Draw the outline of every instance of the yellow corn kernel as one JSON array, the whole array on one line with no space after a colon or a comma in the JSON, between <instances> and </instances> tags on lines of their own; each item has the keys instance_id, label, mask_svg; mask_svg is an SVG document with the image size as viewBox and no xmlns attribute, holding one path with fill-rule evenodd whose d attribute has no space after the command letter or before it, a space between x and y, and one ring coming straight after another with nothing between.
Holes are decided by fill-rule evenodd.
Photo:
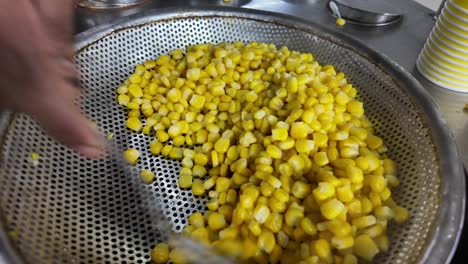
<instances>
[{"instance_id":1,"label":"yellow corn kernel","mask_svg":"<svg viewBox=\"0 0 468 264\"><path fill-rule=\"evenodd\" d=\"M361 209L363 214L367 214L371 212L373 208L373 206L371 202L367 197L362 197L364 198L361 198Z\"/></svg>"},{"instance_id":2,"label":"yellow corn kernel","mask_svg":"<svg viewBox=\"0 0 468 264\"><path fill-rule=\"evenodd\" d=\"M36 152L32 152L31 155L31 160L36 162L38 161L40 157L38 153Z\"/></svg>"},{"instance_id":3,"label":"yellow corn kernel","mask_svg":"<svg viewBox=\"0 0 468 264\"><path fill-rule=\"evenodd\" d=\"M169 135L163 130L160 130L156 131L156 136L159 142L165 142L169 140Z\"/></svg>"},{"instance_id":4,"label":"yellow corn kernel","mask_svg":"<svg viewBox=\"0 0 468 264\"><path fill-rule=\"evenodd\" d=\"M139 118L135 117L129 117L126 122L126 127L134 131L139 132L142 128L143 127L142 123Z\"/></svg>"},{"instance_id":5,"label":"yellow corn kernel","mask_svg":"<svg viewBox=\"0 0 468 264\"><path fill-rule=\"evenodd\" d=\"M260 190L263 196L264 195L266 197L270 197L273 193L275 189L273 186L272 186L267 182L262 182L260 186Z\"/></svg>"},{"instance_id":6,"label":"yellow corn kernel","mask_svg":"<svg viewBox=\"0 0 468 264\"><path fill-rule=\"evenodd\" d=\"M169 248L168 244L164 243L159 243L152 249L151 254L151 261L155 263L167 263L169 260Z\"/></svg>"},{"instance_id":7,"label":"yellow corn kernel","mask_svg":"<svg viewBox=\"0 0 468 264\"><path fill-rule=\"evenodd\" d=\"M182 175L180 175L178 179L178 183L179 187L183 189L192 187L193 177L192 175L184 174Z\"/></svg>"},{"instance_id":8,"label":"yellow corn kernel","mask_svg":"<svg viewBox=\"0 0 468 264\"><path fill-rule=\"evenodd\" d=\"M228 150L230 146L230 140L227 138L222 137L218 139L214 145L215 150L220 153L226 153Z\"/></svg>"},{"instance_id":9,"label":"yellow corn kernel","mask_svg":"<svg viewBox=\"0 0 468 264\"><path fill-rule=\"evenodd\" d=\"M373 208L378 207L382 205L382 201L379 194L372 192L369 195L369 200L371 201Z\"/></svg>"},{"instance_id":10,"label":"yellow corn kernel","mask_svg":"<svg viewBox=\"0 0 468 264\"><path fill-rule=\"evenodd\" d=\"M191 232L190 236L197 241L198 241L204 244L209 244L210 240L209 236L209 232L207 228L202 227L196 229L192 232Z\"/></svg>"},{"instance_id":11,"label":"yellow corn kernel","mask_svg":"<svg viewBox=\"0 0 468 264\"><path fill-rule=\"evenodd\" d=\"M225 216L225 219L229 222L233 221L232 220L233 212L233 206L232 206L228 204L223 204L218 208L218 212Z\"/></svg>"},{"instance_id":12,"label":"yellow corn kernel","mask_svg":"<svg viewBox=\"0 0 468 264\"><path fill-rule=\"evenodd\" d=\"M304 213L302 209L291 207L286 211L285 216L285 221L288 226L293 227L298 226L303 218L304 218Z\"/></svg>"},{"instance_id":13,"label":"yellow corn kernel","mask_svg":"<svg viewBox=\"0 0 468 264\"><path fill-rule=\"evenodd\" d=\"M315 145L313 140L303 139L298 139L295 143L295 148L298 153L307 153L307 154L314 150Z\"/></svg>"},{"instance_id":14,"label":"yellow corn kernel","mask_svg":"<svg viewBox=\"0 0 468 264\"><path fill-rule=\"evenodd\" d=\"M185 168L192 168L194 164L192 159L188 157L184 157L181 162L182 166Z\"/></svg>"},{"instance_id":15,"label":"yellow corn kernel","mask_svg":"<svg viewBox=\"0 0 468 264\"><path fill-rule=\"evenodd\" d=\"M193 166L192 170L193 176L201 178L205 176L207 172L205 167L202 166L197 164Z\"/></svg>"},{"instance_id":16,"label":"yellow corn kernel","mask_svg":"<svg viewBox=\"0 0 468 264\"><path fill-rule=\"evenodd\" d=\"M290 134L290 136L295 139L305 139L307 136L309 132L310 128L306 123L302 122L296 122L291 125Z\"/></svg>"},{"instance_id":17,"label":"yellow corn kernel","mask_svg":"<svg viewBox=\"0 0 468 264\"><path fill-rule=\"evenodd\" d=\"M363 173L361 169L355 166L349 165L350 166L346 166L346 173L347 177L351 180L352 183L362 183L364 179Z\"/></svg>"},{"instance_id":18,"label":"yellow corn kernel","mask_svg":"<svg viewBox=\"0 0 468 264\"><path fill-rule=\"evenodd\" d=\"M328 241L324 239L319 239L317 240L312 242L312 248L313 250L317 255L318 256L323 259L327 259L329 258L331 254L331 250L330 245Z\"/></svg>"},{"instance_id":19,"label":"yellow corn kernel","mask_svg":"<svg viewBox=\"0 0 468 264\"><path fill-rule=\"evenodd\" d=\"M182 167L179 174L182 175L193 175L193 173L191 169L190 168Z\"/></svg>"},{"instance_id":20,"label":"yellow corn kernel","mask_svg":"<svg viewBox=\"0 0 468 264\"><path fill-rule=\"evenodd\" d=\"M252 235L256 236L257 237L261 234L262 230L260 226L256 221L252 220L248 222L248 228Z\"/></svg>"},{"instance_id":21,"label":"yellow corn kernel","mask_svg":"<svg viewBox=\"0 0 468 264\"><path fill-rule=\"evenodd\" d=\"M208 156L206 154L199 152L197 153L196 153L193 160L196 165L205 166L207 164L208 160Z\"/></svg>"},{"instance_id":22,"label":"yellow corn kernel","mask_svg":"<svg viewBox=\"0 0 468 264\"><path fill-rule=\"evenodd\" d=\"M371 215L367 215L369 216L362 216L357 218L352 221L352 224L358 228L365 228L372 225L376 224L376 220L375 216Z\"/></svg>"},{"instance_id":23,"label":"yellow corn kernel","mask_svg":"<svg viewBox=\"0 0 468 264\"><path fill-rule=\"evenodd\" d=\"M408 210L405 208L398 206L394 208L393 207L394 214L394 218L397 223L402 223L406 221L408 219L409 215Z\"/></svg>"},{"instance_id":24,"label":"yellow corn kernel","mask_svg":"<svg viewBox=\"0 0 468 264\"><path fill-rule=\"evenodd\" d=\"M335 189L330 183L324 182L319 182L318 186L312 191L312 192L314 196L317 201L322 201L327 199L335 195Z\"/></svg>"},{"instance_id":25,"label":"yellow corn kernel","mask_svg":"<svg viewBox=\"0 0 468 264\"><path fill-rule=\"evenodd\" d=\"M304 182L298 181L297 181L293 184L291 192L295 197L299 199L303 199L308 195L310 194L311 190L311 189L310 185Z\"/></svg>"},{"instance_id":26,"label":"yellow corn kernel","mask_svg":"<svg viewBox=\"0 0 468 264\"><path fill-rule=\"evenodd\" d=\"M193 94L189 102L191 106L195 108L196 109L202 109L205 104L206 98L203 96L195 94Z\"/></svg>"},{"instance_id":27,"label":"yellow corn kernel","mask_svg":"<svg viewBox=\"0 0 468 264\"><path fill-rule=\"evenodd\" d=\"M270 214L270 210L267 206L263 204L259 204L255 209L253 212L253 218L260 224L261 224L265 223L268 218L268 217Z\"/></svg>"},{"instance_id":28,"label":"yellow corn kernel","mask_svg":"<svg viewBox=\"0 0 468 264\"><path fill-rule=\"evenodd\" d=\"M204 188L202 180L198 179L195 179L192 184L192 193L197 196L204 195L205 193L205 188Z\"/></svg>"},{"instance_id":29,"label":"yellow corn kernel","mask_svg":"<svg viewBox=\"0 0 468 264\"><path fill-rule=\"evenodd\" d=\"M324 166L329 163L329 160L326 152L318 152L314 154L313 159L315 163L319 166Z\"/></svg>"},{"instance_id":30,"label":"yellow corn kernel","mask_svg":"<svg viewBox=\"0 0 468 264\"><path fill-rule=\"evenodd\" d=\"M374 213L378 220L381 220L386 221L390 220L394 217L394 213L392 209L390 207L386 206L379 206L374 209Z\"/></svg>"},{"instance_id":31,"label":"yellow corn kernel","mask_svg":"<svg viewBox=\"0 0 468 264\"><path fill-rule=\"evenodd\" d=\"M366 142L368 147L373 150L380 149L378 148L382 147L383 143L382 139L378 137L373 135L369 135L367 138Z\"/></svg>"},{"instance_id":32,"label":"yellow corn kernel","mask_svg":"<svg viewBox=\"0 0 468 264\"><path fill-rule=\"evenodd\" d=\"M172 159L177 160L178 160L182 159L183 155L183 150L180 148L176 147L172 147L170 151L168 156Z\"/></svg>"},{"instance_id":33,"label":"yellow corn kernel","mask_svg":"<svg viewBox=\"0 0 468 264\"><path fill-rule=\"evenodd\" d=\"M286 128L276 128L272 130L272 138L273 140L282 141L286 140L288 137L288 129Z\"/></svg>"},{"instance_id":34,"label":"yellow corn kernel","mask_svg":"<svg viewBox=\"0 0 468 264\"><path fill-rule=\"evenodd\" d=\"M216 197L209 199L206 203L207 208L212 211L214 211L218 209L219 207L219 201L217 197Z\"/></svg>"},{"instance_id":35,"label":"yellow corn kernel","mask_svg":"<svg viewBox=\"0 0 468 264\"><path fill-rule=\"evenodd\" d=\"M259 236L257 242L257 246L262 250L267 253L271 253L275 247L276 245L276 240L274 235L271 231L264 229Z\"/></svg>"},{"instance_id":36,"label":"yellow corn kernel","mask_svg":"<svg viewBox=\"0 0 468 264\"><path fill-rule=\"evenodd\" d=\"M352 254L345 254L343 258L342 264L358 264L358 259Z\"/></svg>"},{"instance_id":37,"label":"yellow corn kernel","mask_svg":"<svg viewBox=\"0 0 468 264\"><path fill-rule=\"evenodd\" d=\"M292 155L288 160L288 164L292 167L294 171L299 172L303 170L305 166L305 164L304 160L301 156L297 155Z\"/></svg>"},{"instance_id":38,"label":"yellow corn kernel","mask_svg":"<svg viewBox=\"0 0 468 264\"><path fill-rule=\"evenodd\" d=\"M128 93L128 86L126 85L121 85L123 86L119 86L116 90L117 93L120 94L124 94Z\"/></svg>"},{"instance_id":39,"label":"yellow corn kernel","mask_svg":"<svg viewBox=\"0 0 468 264\"><path fill-rule=\"evenodd\" d=\"M216 231L222 229L226 226L226 221L224 215L221 214L217 212L213 212L209 215L208 220L208 226L211 230Z\"/></svg>"},{"instance_id":40,"label":"yellow corn kernel","mask_svg":"<svg viewBox=\"0 0 468 264\"><path fill-rule=\"evenodd\" d=\"M127 162L131 164L135 164L140 156L140 152L137 149L133 148L128 148L130 149L126 149L123 153L124 158Z\"/></svg>"},{"instance_id":41,"label":"yellow corn kernel","mask_svg":"<svg viewBox=\"0 0 468 264\"><path fill-rule=\"evenodd\" d=\"M226 202L226 203L231 205L235 205L235 204L237 200L237 194L236 190L232 189L229 189L227 193Z\"/></svg>"},{"instance_id":42,"label":"yellow corn kernel","mask_svg":"<svg viewBox=\"0 0 468 264\"><path fill-rule=\"evenodd\" d=\"M227 192L229 189L231 185L231 179L224 177L220 177L216 179L216 191L220 193L221 192Z\"/></svg>"},{"instance_id":43,"label":"yellow corn kernel","mask_svg":"<svg viewBox=\"0 0 468 264\"><path fill-rule=\"evenodd\" d=\"M273 193L273 197L277 199L280 202L285 203L289 201L289 193L285 191L282 189L275 189Z\"/></svg>"},{"instance_id":44,"label":"yellow corn kernel","mask_svg":"<svg viewBox=\"0 0 468 264\"><path fill-rule=\"evenodd\" d=\"M339 250L347 249L353 247L354 243L354 238L351 236L345 236L343 237L334 237L331 239L331 243L333 247Z\"/></svg>"},{"instance_id":45,"label":"yellow corn kernel","mask_svg":"<svg viewBox=\"0 0 468 264\"><path fill-rule=\"evenodd\" d=\"M321 214L327 219L331 220L336 218L339 215L345 210L345 206L343 203L336 199L332 199L322 204L320 207Z\"/></svg>"},{"instance_id":46,"label":"yellow corn kernel","mask_svg":"<svg viewBox=\"0 0 468 264\"><path fill-rule=\"evenodd\" d=\"M234 226L231 226L224 229L219 232L219 238L222 240L235 239L238 237L239 233L239 232L238 228Z\"/></svg>"},{"instance_id":47,"label":"yellow corn kernel","mask_svg":"<svg viewBox=\"0 0 468 264\"><path fill-rule=\"evenodd\" d=\"M147 169L140 171L140 179L145 183L152 183L154 181L155 177L155 173Z\"/></svg>"},{"instance_id":48,"label":"yellow corn kernel","mask_svg":"<svg viewBox=\"0 0 468 264\"><path fill-rule=\"evenodd\" d=\"M337 188L336 191L337 198L342 202L346 203L347 202L351 202L354 198L354 194L352 190L351 191L351 186L348 184Z\"/></svg>"},{"instance_id":49,"label":"yellow corn kernel","mask_svg":"<svg viewBox=\"0 0 468 264\"><path fill-rule=\"evenodd\" d=\"M374 240L378 247L381 252L387 252L389 248L389 244L390 244L388 237L385 235L381 235L377 237Z\"/></svg>"},{"instance_id":50,"label":"yellow corn kernel","mask_svg":"<svg viewBox=\"0 0 468 264\"><path fill-rule=\"evenodd\" d=\"M308 235L313 236L317 234L317 230L314 224L310 218L306 217L302 219L300 223L300 226L304 232Z\"/></svg>"},{"instance_id":51,"label":"yellow corn kernel","mask_svg":"<svg viewBox=\"0 0 468 264\"><path fill-rule=\"evenodd\" d=\"M186 252L185 252L181 249L173 248L175 249L172 249L169 255L169 259L175 264L183 264L188 263L188 257L186 256Z\"/></svg>"},{"instance_id":52,"label":"yellow corn kernel","mask_svg":"<svg viewBox=\"0 0 468 264\"><path fill-rule=\"evenodd\" d=\"M357 237L356 238L354 242L353 253L367 261L372 261L375 256L379 251L379 250L375 242L367 235L361 235Z\"/></svg>"},{"instance_id":53,"label":"yellow corn kernel","mask_svg":"<svg viewBox=\"0 0 468 264\"><path fill-rule=\"evenodd\" d=\"M192 69L188 69L186 73L186 78L191 81L195 81L199 80L201 74L200 74L201 72L199 68L190 68Z\"/></svg>"},{"instance_id":54,"label":"yellow corn kernel","mask_svg":"<svg viewBox=\"0 0 468 264\"><path fill-rule=\"evenodd\" d=\"M340 17L336 19L336 25L340 27L344 26L346 24L346 20Z\"/></svg>"},{"instance_id":55,"label":"yellow corn kernel","mask_svg":"<svg viewBox=\"0 0 468 264\"><path fill-rule=\"evenodd\" d=\"M276 159L281 159L283 154L281 149L274 145L268 145L266 149L266 152L271 158Z\"/></svg>"},{"instance_id":56,"label":"yellow corn kernel","mask_svg":"<svg viewBox=\"0 0 468 264\"><path fill-rule=\"evenodd\" d=\"M334 219L336 220L329 221L327 225L328 230L329 230L337 237L342 237L350 235L352 231L352 227L348 222L340 220Z\"/></svg>"},{"instance_id":57,"label":"yellow corn kernel","mask_svg":"<svg viewBox=\"0 0 468 264\"><path fill-rule=\"evenodd\" d=\"M128 87L128 91L130 95L136 98L142 97L143 95L143 91L141 87L137 84L132 84Z\"/></svg>"},{"instance_id":58,"label":"yellow corn kernel","mask_svg":"<svg viewBox=\"0 0 468 264\"><path fill-rule=\"evenodd\" d=\"M357 116L358 117L362 116L364 113L363 103L356 100L351 100L347 105L347 111L353 115Z\"/></svg>"},{"instance_id":59,"label":"yellow corn kernel","mask_svg":"<svg viewBox=\"0 0 468 264\"><path fill-rule=\"evenodd\" d=\"M119 96L118 94L117 100L119 105L127 106L130 101L130 97L128 95L124 94L120 94Z\"/></svg>"},{"instance_id":60,"label":"yellow corn kernel","mask_svg":"<svg viewBox=\"0 0 468 264\"><path fill-rule=\"evenodd\" d=\"M202 214L200 212L196 212L192 214L188 219L190 225L196 227L196 228L200 228L205 226L204 218Z\"/></svg>"},{"instance_id":61,"label":"yellow corn kernel","mask_svg":"<svg viewBox=\"0 0 468 264\"><path fill-rule=\"evenodd\" d=\"M365 234L372 238L375 238L379 236L385 231L383 226L380 224L378 223L374 225L366 228L366 229L363 230L363 234Z\"/></svg>"},{"instance_id":62,"label":"yellow corn kernel","mask_svg":"<svg viewBox=\"0 0 468 264\"><path fill-rule=\"evenodd\" d=\"M220 163L220 157L219 159L220 154L221 153L219 153L214 150L212 151L211 152L211 164L213 168L218 167Z\"/></svg>"}]
</instances>

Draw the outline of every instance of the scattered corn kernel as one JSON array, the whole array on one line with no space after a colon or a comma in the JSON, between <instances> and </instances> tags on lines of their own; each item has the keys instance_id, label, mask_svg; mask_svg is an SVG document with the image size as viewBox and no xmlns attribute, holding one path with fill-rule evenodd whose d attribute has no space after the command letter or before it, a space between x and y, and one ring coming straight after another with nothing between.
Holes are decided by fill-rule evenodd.
<instances>
[{"instance_id":1,"label":"scattered corn kernel","mask_svg":"<svg viewBox=\"0 0 468 264\"><path fill-rule=\"evenodd\" d=\"M148 184L153 182L155 178L155 173L147 169L143 169L145 170L140 171L140 178L143 182Z\"/></svg>"},{"instance_id":2,"label":"scattered corn kernel","mask_svg":"<svg viewBox=\"0 0 468 264\"><path fill-rule=\"evenodd\" d=\"M137 149L133 148L128 148L130 149L126 149L123 154L124 158L127 162L131 164L135 164L139 158L140 157L140 153Z\"/></svg>"}]
</instances>

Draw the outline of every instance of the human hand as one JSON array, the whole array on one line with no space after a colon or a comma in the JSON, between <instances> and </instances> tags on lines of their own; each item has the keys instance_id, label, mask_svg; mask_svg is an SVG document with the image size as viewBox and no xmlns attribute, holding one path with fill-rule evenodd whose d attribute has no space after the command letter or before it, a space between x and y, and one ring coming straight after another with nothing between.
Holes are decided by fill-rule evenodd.
<instances>
[{"instance_id":1,"label":"human hand","mask_svg":"<svg viewBox=\"0 0 468 264\"><path fill-rule=\"evenodd\" d=\"M78 74L73 65L73 0L16 0L14 1L0 1L0 109L23 112L33 116L46 131L56 139L82 155L92 158L100 158L103 152L103 145L100 134L80 112L75 102L79 94L79 89L72 80L78 80Z\"/></svg>"}]
</instances>

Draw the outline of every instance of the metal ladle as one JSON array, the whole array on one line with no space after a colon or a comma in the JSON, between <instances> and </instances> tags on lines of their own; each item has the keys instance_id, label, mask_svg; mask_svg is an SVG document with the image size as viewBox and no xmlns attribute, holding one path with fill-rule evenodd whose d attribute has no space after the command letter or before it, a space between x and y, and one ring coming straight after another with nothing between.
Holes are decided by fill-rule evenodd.
<instances>
[{"instance_id":1,"label":"metal ladle","mask_svg":"<svg viewBox=\"0 0 468 264\"><path fill-rule=\"evenodd\" d=\"M329 9L335 17L341 17L352 23L367 26L382 26L392 24L398 21L403 15L403 11L396 9L390 2L383 0L329 0Z\"/></svg>"}]
</instances>

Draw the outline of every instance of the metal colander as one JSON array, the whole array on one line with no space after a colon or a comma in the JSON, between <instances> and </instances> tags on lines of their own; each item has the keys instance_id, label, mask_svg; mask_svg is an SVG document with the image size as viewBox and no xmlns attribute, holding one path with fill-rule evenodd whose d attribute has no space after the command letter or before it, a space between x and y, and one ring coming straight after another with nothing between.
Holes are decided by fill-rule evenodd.
<instances>
[{"instance_id":1,"label":"metal colander","mask_svg":"<svg viewBox=\"0 0 468 264\"><path fill-rule=\"evenodd\" d=\"M389 148L389 156L398 163L401 186L392 193L398 203L409 209L410 218L407 223L389 228L391 247L388 253L379 255L374 263L442 263L448 261L457 242L464 213L464 178L452 136L427 93L412 77L386 58L353 39L298 19L266 12L232 9L173 9L147 13L118 21L116 25L97 28L78 36L76 48L76 62L82 75L83 96L81 103L83 111L99 125L104 134L113 133L115 141L122 147L135 147L143 153L137 169L148 168L157 172L157 180L150 186L140 185L152 193L177 232L187 224L186 218L193 212L204 210L204 198L194 197L191 192L177 188L177 180L180 163L151 155L148 147L151 137L126 131L124 110L115 103L115 90L130 73L136 64L176 49L199 43L214 43L238 41L256 41L288 46L292 50L312 53L321 64L332 64L345 73L348 79L358 90L359 97L364 103L367 115ZM143 208L135 186L130 184L117 165L107 160L98 161L81 158L45 135L31 118L23 114L3 115L0 182L3 223L2 235L3 253L7 258L28 263L148 263L150 250L155 243L164 239L152 227L153 217ZM31 162L30 155L34 150L42 155L38 164Z\"/></svg>"}]
</instances>

